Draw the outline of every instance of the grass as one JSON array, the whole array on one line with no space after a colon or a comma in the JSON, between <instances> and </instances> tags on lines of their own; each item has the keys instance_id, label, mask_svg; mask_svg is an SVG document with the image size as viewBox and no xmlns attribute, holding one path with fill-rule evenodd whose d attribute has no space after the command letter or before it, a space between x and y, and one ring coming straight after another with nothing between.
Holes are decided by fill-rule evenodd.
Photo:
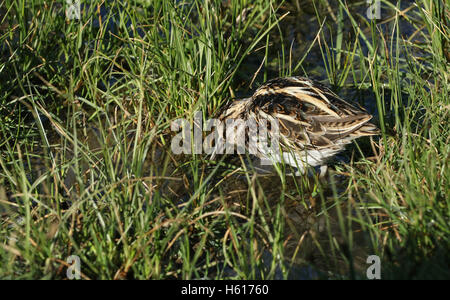
<instances>
[{"instance_id":1,"label":"grass","mask_svg":"<svg viewBox=\"0 0 450 300\"><path fill-rule=\"evenodd\" d=\"M434 0L382 2L382 20L367 20L365 2L336 1L187 1L94 1L82 7L82 20L66 20L66 4L18 0L0 0L0 213L0 279L65 279L70 255L80 257L82 279L183 279L366 278L367 256L375 254L381 257L382 279L449 278L449 206L449 50L449 7L445 1ZM256 176L243 158L225 156L210 162L204 154L176 155L171 152L171 122L182 117L191 120L199 109L209 119L230 99L247 93L265 80L279 75L310 75L329 83L336 91L369 108L383 132L379 139L358 141L344 153L342 161L334 164L326 181L315 175L296 178L287 175L282 165L273 176Z\"/></svg>"}]
</instances>

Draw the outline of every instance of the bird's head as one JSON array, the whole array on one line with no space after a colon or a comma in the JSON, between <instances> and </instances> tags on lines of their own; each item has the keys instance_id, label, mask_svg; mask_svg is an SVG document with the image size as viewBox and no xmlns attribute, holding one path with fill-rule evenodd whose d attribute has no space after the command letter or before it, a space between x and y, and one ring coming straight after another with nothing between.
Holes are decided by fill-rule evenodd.
<instances>
[{"instance_id":1,"label":"bird's head","mask_svg":"<svg viewBox=\"0 0 450 300\"><path fill-rule=\"evenodd\" d=\"M241 115L245 113L248 109L251 102L251 97L247 98L232 101L226 106L224 108L220 114L219 120L229 119L237 119L241 117Z\"/></svg>"}]
</instances>

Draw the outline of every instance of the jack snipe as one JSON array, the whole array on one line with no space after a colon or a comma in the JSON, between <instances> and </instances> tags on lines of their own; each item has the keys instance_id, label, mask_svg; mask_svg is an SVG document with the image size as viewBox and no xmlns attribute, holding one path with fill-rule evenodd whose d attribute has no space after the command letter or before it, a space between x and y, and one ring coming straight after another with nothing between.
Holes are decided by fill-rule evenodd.
<instances>
[{"instance_id":1,"label":"jack snipe","mask_svg":"<svg viewBox=\"0 0 450 300\"><path fill-rule=\"evenodd\" d=\"M270 80L257 89L251 97L241 100L234 101L224 108L219 118L222 122L228 119L239 119L260 121L264 119L271 122L276 120L279 124L277 133L269 132L269 136L278 135L279 147L278 153L259 147L254 152L260 159L267 159L273 162L284 162L298 169L299 173L304 173L307 166L323 166L327 160L335 155L354 139L364 136L377 135L378 131L377 127L368 121L373 117L363 109L357 108L343 100L329 89L319 83L303 77L289 77L287 78L278 78ZM248 129L237 134L248 134ZM226 143L234 143L238 139L230 141Z\"/></svg>"}]
</instances>

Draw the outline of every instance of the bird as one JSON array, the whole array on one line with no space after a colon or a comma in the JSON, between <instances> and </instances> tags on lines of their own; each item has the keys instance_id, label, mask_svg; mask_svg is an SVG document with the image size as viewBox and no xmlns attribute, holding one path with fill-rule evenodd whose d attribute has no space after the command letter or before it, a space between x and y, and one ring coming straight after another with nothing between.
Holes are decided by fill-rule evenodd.
<instances>
[{"instance_id":1,"label":"bird","mask_svg":"<svg viewBox=\"0 0 450 300\"><path fill-rule=\"evenodd\" d=\"M271 79L260 86L250 97L232 101L220 110L218 119L222 122L239 119L258 126L264 123L268 128L268 139L277 141L277 147L260 146L262 143L250 143L259 136L245 127L237 130L234 135L227 136L226 143L233 145L245 139L245 147L250 153L255 155L267 164L285 163L297 169L295 175L304 174L309 167L319 166L321 170L326 172L326 163L354 139L366 136L379 135L379 129L370 122L373 116L364 109L350 104L334 93L329 88L314 80L298 76Z\"/></svg>"}]
</instances>

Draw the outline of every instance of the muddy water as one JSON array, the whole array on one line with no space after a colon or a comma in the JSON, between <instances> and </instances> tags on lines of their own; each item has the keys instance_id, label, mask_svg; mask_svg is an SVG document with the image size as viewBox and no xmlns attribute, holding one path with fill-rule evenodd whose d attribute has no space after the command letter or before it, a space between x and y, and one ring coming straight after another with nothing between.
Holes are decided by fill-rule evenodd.
<instances>
[{"instance_id":1,"label":"muddy water","mask_svg":"<svg viewBox=\"0 0 450 300\"><path fill-rule=\"evenodd\" d=\"M334 174L329 174L319 180L318 175L313 173L301 176L286 176L285 188L282 187L282 182L277 174L270 174L252 173L252 183L258 182L261 189L256 188L256 197L260 199L267 198L266 202L260 202L262 208L268 203L271 210L275 208L282 202L282 212L285 224L284 233L284 248L285 265L289 266L289 279L304 279L327 278L331 276L335 278L340 275L347 276L350 272L348 264L338 251L334 255L332 249L338 247L352 256L354 271L360 274L364 273L367 267L366 260L370 254L368 238L356 224L352 224L353 236L353 249L346 249L348 245L347 238L348 232L342 233L335 205L332 185L340 195L344 192L347 180L341 176ZM235 176L222 184L223 197L232 197L234 203L240 203L243 212L252 210L248 208L249 190L256 185L251 186L243 176ZM270 251L264 251L263 260L268 268L272 262ZM340 205L343 212L345 222L347 222L347 206L345 202ZM316 194L317 185L321 186L323 193L323 198ZM270 223L272 211L266 211L266 220ZM276 279L283 279L281 270L276 275ZM327 215L323 214L326 209ZM332 248L331 243L335 243Z\"/></svg>"}]
</instances>

